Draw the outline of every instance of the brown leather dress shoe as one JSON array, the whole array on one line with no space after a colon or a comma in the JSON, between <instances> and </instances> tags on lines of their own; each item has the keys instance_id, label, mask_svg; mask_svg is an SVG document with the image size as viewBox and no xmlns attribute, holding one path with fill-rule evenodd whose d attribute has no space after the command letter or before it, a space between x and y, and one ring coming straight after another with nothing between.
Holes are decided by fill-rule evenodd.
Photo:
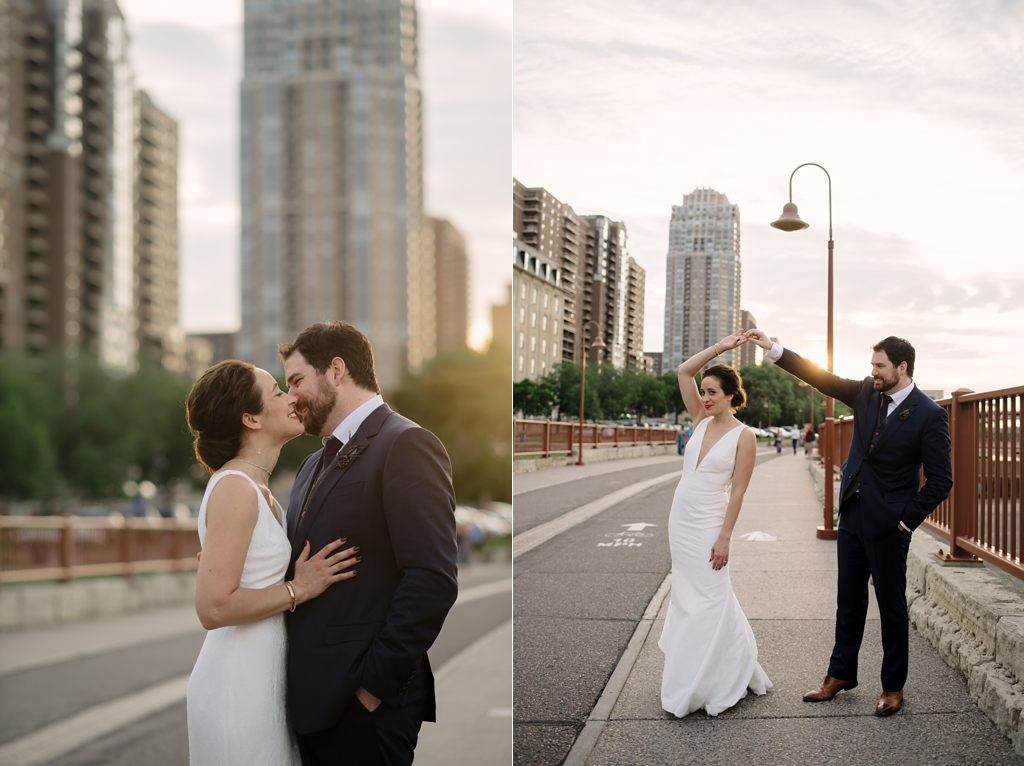
<instances>
[{"instance_id":1,"label":"brown leather dress shoe","mask_svg":"<svg viewBox=\"0 0 1024 766\"><path fill-rule=\"evenodd\" d=\"M900 691L888 692L883 691L880 696L876 707L875 714L879 716L889 716L901 710L903 694L901 689Z\"/></svg>"},{"instance_id":2,"label":"brown leather dress shoe","mask_svg":"<svg viewBox=\"0 0 1024 766\"><path fill-rule=\"evenodd\" d=\"M854 688L858 685L858 681L850 681L839 679L826 675L824 678L820 687L806 693L803 697L803 701L808 702L817 702L831 700L840 690L850 690Z\"/></svg>"}]
</instances>

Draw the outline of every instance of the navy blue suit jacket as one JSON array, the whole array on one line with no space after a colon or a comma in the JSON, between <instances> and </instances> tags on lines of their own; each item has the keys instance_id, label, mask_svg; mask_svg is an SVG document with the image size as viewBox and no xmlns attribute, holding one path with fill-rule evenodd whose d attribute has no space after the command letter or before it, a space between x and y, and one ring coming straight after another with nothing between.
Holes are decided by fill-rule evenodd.
<instances>
[{"instance_id":1,"label":"navy blue suit jacket","mask_svg":"<svg viewBox=\"0 0 1024 766\"><path fill-rule=\"evenodd\" d=\"M315 481L323 449L309 456L301 466L290 494L288 518L293 560L286 577L293 577L294 563L308 539L312 555L334 539L348 538L344 547L361 547L357 577L331 585L324 593L285 614L288 633L288 702L292 725L300 734L321 731L335 725L360 685L385 702L398 706L427 697L426 720L435 720L433 678L426 655L457 596L457 553L454 512L455 502L449 458L437 437L383 405L372 411L339 454L339 459L356 448L358 453L342 468L337 458L317 485ZM423 674L412 689L420 691L414 697L409 686L415 673Z\"/></svg>"},{"instance_id":2,"label":"navy blue suit jacket","mask_svg":"<svg viewBox=\"0 0 1024 766\"><path fill-rule=\"evenodd\" d=\"M860 496L866 532L875 537L894 531L900 522L913 531L947 496L953 484L950 457L950 439L946 411L926 396L916 387L894 411L872 447L871 441L881 400L871 377L858 381L842 378L826 371L786 348L777 366L810 384L823 393L849 405L854 411L854 433L847 460L844 464L840 498L844 497L856 477L860 477ZM926 482L920 486L920 473L923 465Z\"/></svg>"}]
</instances>

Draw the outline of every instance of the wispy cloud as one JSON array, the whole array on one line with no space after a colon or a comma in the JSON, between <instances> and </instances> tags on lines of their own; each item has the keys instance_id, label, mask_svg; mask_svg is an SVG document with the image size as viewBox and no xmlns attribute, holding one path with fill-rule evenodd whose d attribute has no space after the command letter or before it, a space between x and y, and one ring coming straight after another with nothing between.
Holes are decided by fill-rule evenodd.
<instances>
[{"instance_id":1,"label":"wispy cloud","mask_svg":"<svg viewBox=\"0 0 1024 766\"><path fill-rule=\"evenodd\" d=\"M789 172L804 161L820 162L831 172L836 251L836 359L861 370L864 347L893 331L920 338L919 357L961 352L984 380L1024 382L1024 364L991 341L993 327L1024 319L1024 249L1015 231L1024 192L1024 5L993 0L872 2L740 2L569 0L558 4L517 0L515 35L515 173L528 184L545 186L579 212L602 212L627 223L631 253L647 270L646 348L657 349L662 343L665 257L670 206L695 187L713 187L741 206L744 304L766 328L783 327L797 339L824 336L828 188L824 174L810 167L796 175L793 194L811 230L789 236L768 227L787 198ZM957 388L964 365L936 370L939 385Z\"/></svg>"}]
</instances>

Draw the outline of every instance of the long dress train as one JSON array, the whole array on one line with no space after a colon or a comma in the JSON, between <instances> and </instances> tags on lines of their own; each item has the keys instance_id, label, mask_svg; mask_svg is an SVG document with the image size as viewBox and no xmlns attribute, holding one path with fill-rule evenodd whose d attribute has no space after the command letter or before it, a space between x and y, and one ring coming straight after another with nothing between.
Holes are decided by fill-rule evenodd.
<instances>
[{"instance_id":1,"label":"long dress train","mask_svg":"<svg viewBox=\"0 0 1024 766\"><path fill-rule=\"evenodd\" d=\"M716 715L745 697L748 689L761 696L773 685L757 661L758 652L753 633L732 589L728 565L716 571L709 560L711 551L724 523L735 462L737 442L743 426L738 426L721 437L697 466L709 417L696 426L685 453L683 473L675 493L669 520L669 536L672 558L672 584L669 609L659 645L666 657L662 683L662 707L680 718L703 707L709 715Z\"/></svg>"}]
</instances>

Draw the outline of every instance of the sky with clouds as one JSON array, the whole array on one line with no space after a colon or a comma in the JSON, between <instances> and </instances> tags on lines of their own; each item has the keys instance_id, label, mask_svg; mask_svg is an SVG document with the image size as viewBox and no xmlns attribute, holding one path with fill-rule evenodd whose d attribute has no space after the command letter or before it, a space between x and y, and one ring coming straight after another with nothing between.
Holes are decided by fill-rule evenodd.
<instances>
[{"instance_id":1,"label":"sky with clouds","mask_svg":"<svg viewBox=\"0 0 1024 766\"><path fill-rule=\"evenodd\" d=\"M242 0L174 0L118 0L130 29L137 87L147 89L157 105L179 122L179 165L181 322L187 332L230 331L239 326L238 92L242 73ZM490 334L490 305L504 302L511 276L506 257L510 225L509 176L512 160L512 13L510 0L483 4L468 0L420 0L420 69L424 103L425 212L451 220L466 238L470 264L471 337L480 345Z\"/></svg>"},{"instance_id":2,"label":"sky with clouds","mask_svg":"<svg viewBox=\"0 0 1024 766\"><path fill-rule=\"evenodd\" d=\"M917 349L916 381L923 388L990 390L1024 384L1024 360L1018 329L1024 325L1024 247L1019 232L1024 196L1024 4L995 0L894 0L890 2L683 0L516 0L514 12L514 176L529 186L543 186L579 213L602 213L627 223L630 253L647 271L645 350L662 350L665 265L671 207L696 188L715 188L741 207L742 307L753 312L761 328L804 355L825 363L828 208L828 180L818 168L802 168L793 179L793 197L810 229L788 234L769 227L787 200L789 174L804 161L822 164L831 175L835 250L835 370L854 379L867 375L871 344L890 333L909 339Z\"/></svg>"}]
</instances>

